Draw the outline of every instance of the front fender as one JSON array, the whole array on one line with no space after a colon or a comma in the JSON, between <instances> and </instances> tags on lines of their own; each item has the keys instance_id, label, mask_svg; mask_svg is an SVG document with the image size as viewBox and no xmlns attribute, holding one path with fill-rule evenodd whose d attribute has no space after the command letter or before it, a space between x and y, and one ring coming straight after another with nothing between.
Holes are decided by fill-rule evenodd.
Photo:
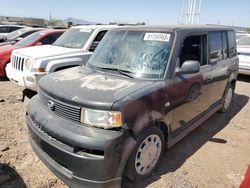
<instances>
[{"instance_id":1,"label":"front fender","mask_svg":"<svg viewBox=\"0 0 250 188\"><path fill-rule=\"evenodd\" d=\"M49 61L46 67L46 72L50 72L49 73L53 72L57 69L65 67L76 66L81 65L86 63L89 58L91 54L86 54L88 55L85 55L81 57L75 57L59 59L55 60Z\"/></svg>"}]
</instances>

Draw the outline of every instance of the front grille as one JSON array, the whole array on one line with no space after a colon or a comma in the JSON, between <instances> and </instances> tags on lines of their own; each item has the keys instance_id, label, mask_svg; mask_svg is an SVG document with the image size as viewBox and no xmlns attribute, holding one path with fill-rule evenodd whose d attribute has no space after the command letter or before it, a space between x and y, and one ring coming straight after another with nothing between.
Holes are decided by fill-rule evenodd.
<instances>
[{"instance_id":1,"label":"front grille","mask_svg":"<svg viewBox=\"0 0 250 188\"><path fill-rule=\"evenodd\" d=\"M57 100L50 97L44 93L40 90L39 93L39 98L44 104L44 105L48 106L48 107L48 109L52 109L47 105L49 104L49 101L53 103L53 107L54 106L52 111L58 115L75 122L80 122L80 120L81 108L79 107L74 106Z\"/></svg>"},{"instance_id":2,"label":"front grille","mask_svg":"<svg viewBox=\"0 0 250 188\"><path fill-rule=\"evenodd\" d=\"M12 56L12 60L11 61L12 67L18 70L23 71L23 69L25 58L20 57L13 55Z\"/></svg>"}]
</instances>

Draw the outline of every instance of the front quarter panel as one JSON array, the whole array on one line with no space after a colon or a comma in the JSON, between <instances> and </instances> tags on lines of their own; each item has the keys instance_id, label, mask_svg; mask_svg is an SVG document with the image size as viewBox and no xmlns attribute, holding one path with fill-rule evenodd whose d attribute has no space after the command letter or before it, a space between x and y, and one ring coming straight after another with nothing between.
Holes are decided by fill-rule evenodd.
<instances>
[{"instance_id":1,"label":"front quarter panel","mask_svg":"<svg viewBox=\"0 0 250 188\"><path fill-rule=\"evenodd\" d=\"M68 67L81 65L86 64L86 63L91 55L93 54L91 53L81 53L79 54L75 54L64 56L59 56L47 59L42 60L37 60L35 66L39 66L37 68L41 67L42 68L44 67L48 73L54 72L58 69L63 69L63 67Z\"/></svg>"},{"instance_id":2,"label":"front quarter panel","mask_svg":"<svg viewBox=\"0 0 250 188\"><path fill-rule=\"evenodd\" d=\"M167 113L171 111L171 107L170 98L171 88L170 81L157 81L152 84L140 90L130 94L118 101L113 105L113 110L119 110L122 112L123 120L124 125L131 129L134 135L136 136L143 130L154 123L159 121L163 121L167 125L169 125L171 121L171 117L170 119Z\"/></svg>"}]
</instances>

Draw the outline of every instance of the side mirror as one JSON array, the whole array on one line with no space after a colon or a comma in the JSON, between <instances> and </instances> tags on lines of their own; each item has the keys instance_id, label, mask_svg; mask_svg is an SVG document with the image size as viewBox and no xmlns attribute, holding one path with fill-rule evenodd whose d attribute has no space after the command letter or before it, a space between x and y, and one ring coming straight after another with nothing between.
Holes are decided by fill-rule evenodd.
<instances>
[{"instance_id":1,"label":"side mirror","mask_svg":"<svg viewBox=\"0 0 250 188\"><path fill-rule=\"evenodd\" d=\"M196 73L200 71L200 63L197 61L192 60L188 60L184 62L178 72L184 74L191 74Z\"/></svg>"},{"instance_id":2,"label":"side mirror","mask_svg":"<svg viewBox=\"0 0 250 188\"><path fill-rule=\"evenodd\" d=\"M37 46L43 45L43 43L41 42L37 42L36 45Z\"/></svg>"}]
</instances>

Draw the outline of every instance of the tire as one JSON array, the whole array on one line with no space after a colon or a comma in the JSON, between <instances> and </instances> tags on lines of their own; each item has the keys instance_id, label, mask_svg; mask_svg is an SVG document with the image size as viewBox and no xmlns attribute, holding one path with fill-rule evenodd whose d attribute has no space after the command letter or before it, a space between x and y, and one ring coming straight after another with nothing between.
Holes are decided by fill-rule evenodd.
<instances>
[{"instance_id":1,"label":"tire","mask_svg":"<svg viewBox=\"0 0 250 188\"><path fill-rule=\"evenodd\" d=\"M137 137L136 141L136 145L130 156L128 160L125 168L124 175L131 180L139 180L151 175L157 165L163 154L165 146L165 138L163 133L159 127L155 126L151 126L145 130ZM147 148L145 147L148 146Z\"/></svg>"},{"instance_id":2,"label":"tire","mask_svg":"<svg viewBox=\"0 0 250 188\"><path fill-rule=\"evenodd\" d=\"M227 89L225 93L225 96L223 97L222 108L218 111L222 113L223 113L227 112L231 105L234 94L234 88L232 84L230 84L230 85Z\"/></svg>"}]
</instances>

